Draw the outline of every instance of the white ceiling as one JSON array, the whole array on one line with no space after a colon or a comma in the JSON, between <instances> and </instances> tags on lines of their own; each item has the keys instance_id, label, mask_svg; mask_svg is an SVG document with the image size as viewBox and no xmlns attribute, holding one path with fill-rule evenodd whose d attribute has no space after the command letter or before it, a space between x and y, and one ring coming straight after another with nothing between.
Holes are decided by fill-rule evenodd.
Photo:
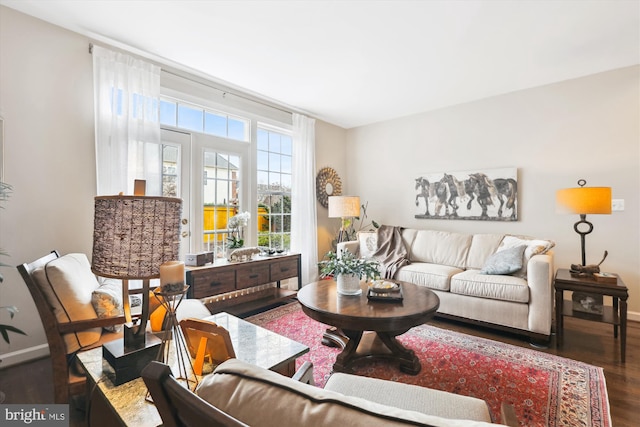
<instances>
[{"instance_id":1,"label":"white ceiling","mask_svg":"<svg viewBox=\"0 0 640 427\"><path fill-rule=\"evenodd\" d=\"M140 1L0 0L1 4L99 40L113 42L184 67L197 73L345 128L349 128L640 63L640 0L506 0L354 1Z\"/></svg>"}]
</instances>

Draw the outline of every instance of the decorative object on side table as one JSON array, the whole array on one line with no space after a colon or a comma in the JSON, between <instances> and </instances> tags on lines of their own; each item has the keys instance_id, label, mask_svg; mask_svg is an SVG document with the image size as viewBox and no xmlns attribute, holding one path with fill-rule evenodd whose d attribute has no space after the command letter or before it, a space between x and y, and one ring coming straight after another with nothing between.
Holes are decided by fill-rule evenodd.
<instances>
[{"instance_id":1,"label":"decorative object on side table","mask_svg":"<svg viewBox=\"0 0 640 427\"><path fill-rule=\"evenodd\" d=\"M201 375L204 373L209 373L219 364L231 358L236 357L231 338L228 331L214 322L200 319L183 319L179 324L191 357L195 360L194 365L194 371L196 375ZM212 366L204 372L203 370L205 359Z\"/></svg>"},{"instance_id":2,"label":"decorative object on side table","mask_svg":"<svg viewBox=\"0 0 640 427\"><path fill-rule=\"evenodd\" d=\"M179 258L180 224L183 200L175 198L119 195L121 196L99 196L95 198L94 237L92 263L92 272L99 276L122 280L123 305L126 322L124 329L124 340L111 341L103 346L103 356L114 369L116 375L114 383L118 385L139 377L141 369L157 356L160 340L152 334L146 332L149 310L150 279L160 277L160 265L168 261L173 261ZM142 312L134 323L129 302L129 280L142 280Z\"/></svg>"},{"instance_id":3,"label":"decorative object on side table","mask_svg":"<svg viewBox=\"0 0 640 427\"><path fill-rule=\"evenodd\" d=\"M234 249L242 248L244 245L244 227L247 226L250 219L250 213L245 211L246 212L239 213L235 215L228 220L227 227L229 230L229 234L227 238L227 258L229 258L231 253Z\"/></svg>"},{"instance_id":4,"label":"decorative object on side table","mask_svg":"<svg viewBox=\"0 0 640 427\"><path fill-rule=\"evenodd\" d=\"M184 285L184 266L182 266L182 284L179 290L172 286L154 290L153 292L166 310L166 314L163 322L162 331L162 344L157 354L156 360L176 367L178 371L176 375L176 379L183 381L186 387L194 391L198 384L197 380L188 348L176 317L177 309L187 292L189 286ZM164 275L171 276L176 274L177 269L162 269L165 264L161 267L161 282ZM169 362L169 354L173 354L176 360L174 365ZM171 353L171 342L174 346L174 351ZM191 383L194 387L189 387Z\"/></svg>"},{"instance_id":5,"label":"decorative object on side table","mask_svg":"<svg viewBox=\"0 0 640 427\"><path fill-rule=\"evenodd\" d=\"M611 187L585 187L586 183L585 179L579 179L577 183L580 187L569 188L558 190L556 194L556 202L557 210L561 213L579 214L581 220L574 224L574 230L580 235L581 241L581 264L582 268L572 265L572 269L577 270L578 273L582 273L591 274L600 270L595 268L586 269L585 236L593 231L593 224L586 220L586 214L611 214ZM605 258L607 254L605 250Z\"/></svg>"},{"instance_id":6,"label":"decorative object on side table","mask_svg":"<svg viewBox=\"0 0 640 427\"><path fill-rule=\"evenodd\" d=\"M337 293L344 295L359 295L362 291L360 287L360 279L364 278L369 279L376 279L380 276L379 267L379 262L361 258L357 258L354 254L347 250L342 250L339 255L334 252L328 252L325 256L326 260L320 261L321 278L334 277L337 283Z\"/></svg>"},{"instance_id":7,"label":"decorative object on side table","mask_svg":"<svg viewBox=\"0 0 640 427\"><path fill-rule=\"evenodd\" d=\"M254 255L261 253L261 250L256 247L246 248L242 248L232 249L228 257L228 261L234 262L235 261L250 261Z\"/></svg>"}]
</instances>

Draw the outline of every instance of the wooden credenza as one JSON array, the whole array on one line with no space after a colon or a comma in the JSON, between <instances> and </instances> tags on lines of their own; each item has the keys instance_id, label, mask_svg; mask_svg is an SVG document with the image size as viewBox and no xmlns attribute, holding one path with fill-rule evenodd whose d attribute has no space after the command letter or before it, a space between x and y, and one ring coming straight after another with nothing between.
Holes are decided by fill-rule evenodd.
<instances>
[{"instance_id":1,"label":"wooden credenza","mask_svg":"<svg viewBox=\"0 0 640 427\"><path fill-rule=\"evenodd\" d=\"M239 316L257 310L271 306L296 295L296 291L281 288L281 280L297 277L298 281L297 289L301 289L301 254L291 254L287 255L268 257L258 257L254 260L243 262L229 262L225 260L219 260L214 263L200 267L186 267L186 281L189 286L188 298L204 299L207 307L213 314L223 311ZM276 286L263 286L276 282Z\"/></svg>"}]
</instances>

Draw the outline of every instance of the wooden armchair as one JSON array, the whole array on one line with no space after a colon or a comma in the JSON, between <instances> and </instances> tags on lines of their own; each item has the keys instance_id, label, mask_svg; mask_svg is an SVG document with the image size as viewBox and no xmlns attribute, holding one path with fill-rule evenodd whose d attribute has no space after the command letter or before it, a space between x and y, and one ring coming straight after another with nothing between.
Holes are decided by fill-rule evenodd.
<instances>
[{"instance_id":1,"label":"wooden armchair","mask_svg":"<svg viewBox=\"0 0 640 427\"><path fill-rule=\"evenodd\" d=\"M41 319L48 342L53 369L54 397L55 403L63 404L69 402L71 396L86 393L86 378L74 368L76 351L68 352L66 343L64 338L65 334L88 330L94 328L108 327L125 323L124 316L60 322L55 313L54 308L45 295L44 291L32 274L40 267L44 267L50 262L59 258L58 252L52 251L51 253L32 262L23 264L17 267L31 294ZM108 341L123 336L118 333L101 332L100 340L89 347L82 348L78 351L94 348Z\"/></svg>"}]
</instances>

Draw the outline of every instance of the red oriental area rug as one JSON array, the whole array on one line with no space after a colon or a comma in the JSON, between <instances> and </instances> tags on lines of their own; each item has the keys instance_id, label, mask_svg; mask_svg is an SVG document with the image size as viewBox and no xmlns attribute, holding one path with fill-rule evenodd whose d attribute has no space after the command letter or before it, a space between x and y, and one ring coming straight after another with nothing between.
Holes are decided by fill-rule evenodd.
<instances>
[{"instance_id":1,"label":"red oriental area rug","mask_svg":"<svg viewBox=\"0 0 640 427\"><path fill-rule=\"evenodd\" d=\"M396 366L383 360L375 361L361 360L356 366L356 374L427 387L479 398L488 402L494 421L499 422L501 401L513 404L522 426L550 426L612 427L603 369L577 361L426 325L421 325L397 338L417 354L423 368L417 376L402 373ZM298 360L299 365L305 361L313 362L315 384L322 388L330 374L337 355L341 350L321 345L321 337L327 326L309 318L303 312L297 302L253 316L246 320L306 345L311 350Z\"/></svg>"}]
</instances>

